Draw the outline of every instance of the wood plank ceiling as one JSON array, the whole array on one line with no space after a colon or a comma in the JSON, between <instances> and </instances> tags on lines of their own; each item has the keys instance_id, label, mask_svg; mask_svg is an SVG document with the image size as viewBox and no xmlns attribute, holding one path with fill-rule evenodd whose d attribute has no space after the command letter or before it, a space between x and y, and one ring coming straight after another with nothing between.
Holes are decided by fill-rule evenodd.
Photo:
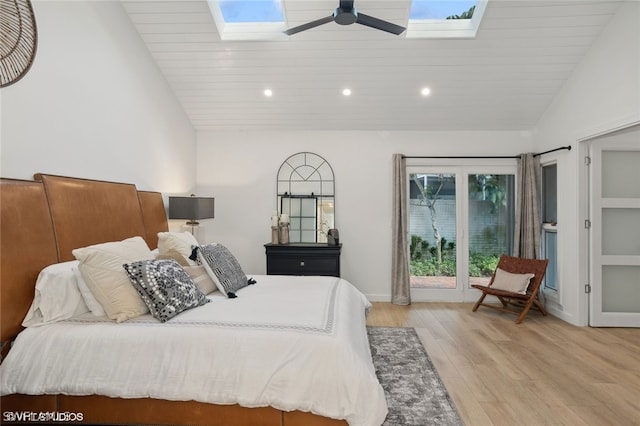
<instances>
[{"instance_id":1,"label":"wood plank ceiling","mask_svg":"<svg viewBox=\"0 0 640 426\"><path fill-rule=\"evenodd\" d=\"M622 3L615 0L571 0L565 1L489 0L476 39L407 39L405 34L397 36L360 25L342 26L332 23L279 40L269 41L221 41L207 2L200 0L121 0L126 12L197 130L237 129L262 130L531 130ZM329 15L337 5L337 0L282 0L289 27ZM356 0L356 7L362 12L406 27L411 0ZM431 89L431 96L423 97L419 92L425 85ZM353 91L351 97L342 96L342 90L347 87ZM267 87L274 92L269 99L262 94Z\"/></svg>"}]
</instances>

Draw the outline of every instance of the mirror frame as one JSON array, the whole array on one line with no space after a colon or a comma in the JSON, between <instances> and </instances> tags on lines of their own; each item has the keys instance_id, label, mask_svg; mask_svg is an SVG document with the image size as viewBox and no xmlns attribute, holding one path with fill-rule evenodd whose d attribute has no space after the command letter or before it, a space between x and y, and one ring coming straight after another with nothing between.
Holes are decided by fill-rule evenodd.
<instances>
[{"instance_id":1,"label":"mirror frame","mask_svg":"<svg viewBox=\"0 0 640 426\"><path fill-rule=\"evenodd\" d=\"M335 222L335 177L333 169L326 159L317 154L309 152L298 152L285 159L278 170L276 184L277 197L276 198L278 215L283 214L283 204L288 200L289 204L290 224L289 239L290 243L326 243L328 230L336 227ZM303 228L302 223L305 218L302 213L304 200L315 200L315 220L314 228ZM299 215L291 215L292 202L300 202ZM307 218L307 225L312 217ZM309 237L313 232L313 238Z\"/></svg>"}]
</instances>

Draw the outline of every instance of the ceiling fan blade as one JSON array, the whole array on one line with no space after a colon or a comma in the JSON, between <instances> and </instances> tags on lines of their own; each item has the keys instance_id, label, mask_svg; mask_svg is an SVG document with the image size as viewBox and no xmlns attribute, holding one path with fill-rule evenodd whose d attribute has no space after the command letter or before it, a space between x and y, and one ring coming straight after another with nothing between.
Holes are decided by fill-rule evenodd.
<instances>
[{"instance_id":1,"label":"ceiling fan blade","mask_svg":"<svg viewBox=\"0 0 640 426\"><path fill-rule=\"evenodd\" d=\"M285 30L284 33L288 35L292 35L297 33L303 31L325 24L333 21L335 16L331 15L330 16L313 21L303 24L302 25Z\"/></svg>"},{"instance_id":2,"label":"ceiling fan blade","mask_svg":"<svg viewBox=\"0 0 640 426\"><path fill-rule=\"evenodd\" d=\"M405 31L406 28L368 15L363 14L358 11L357 19L357 23L373 28L388 32L393 34L398 35Z\"/></svg>"},{"instance_id":3,"label":"ceiling fan blade","mask_svg":"<svg viewBox=\"0 0 640 426\"><path fill-rule=\"evenodd\" d=\"M340 8L344 10L349 10L353 9L354 5L354 0L340 0L339 5Z\"/></svg>"}]
</instances>

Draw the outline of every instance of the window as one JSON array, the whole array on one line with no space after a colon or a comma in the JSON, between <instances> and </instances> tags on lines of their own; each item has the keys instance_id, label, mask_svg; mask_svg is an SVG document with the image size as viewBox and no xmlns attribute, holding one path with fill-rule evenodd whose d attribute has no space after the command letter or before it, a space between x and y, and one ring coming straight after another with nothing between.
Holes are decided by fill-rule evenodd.
<instances>
[{"instance_id":1,"label":"window","mask_svg":"<svg viewBox=\"0 0 640 426\"><path fill-rule=\"evenodd\" d=\"M281 0L209 0L208 4L222 40L262 40L284 38L285 22Z\"/></svg>"},{"instance_id":2,"label":"window","mask_svg":"<svg viewBox=\"0 0 640 426\"><path fill-rule=\"evenodd\" d=\"M543 239L542 243L543 251L543 258L548 258L549 262L545 276L544 283L544 288L556 291L558 290L557 271L557 229L545 229L543 231Z\"/></svg>"},{"instance_id":3,"label":"window","mask_svg":"<svg viewBox=\"0 0 640 426\"><path fill-rule=\"evenodd\" d=\"M477 2L476 0L456 0L444 1L440 0L436 1L432 0L413 0L411 5L410 20L418 20L431 19L435 20L452 19L470 19L473 15Z\"/></svg>"},{"instance_id":4,"label":"window","mask_svg":"<svg viewBox=\"0 0 640 426\"><path fill-rule=\"evenodd\" d=\"M406 38L474 38L480 25L488 0L452 0L448 1L436 0L413 0L406 34Z\"/></svg>"},{"instance_id":5,"label":"window","mask_svg":"<svg viewBox=\"0 0 640 426\"><path fill-rule=\"evenodd\" d=\"M556 164L549 164L551 165L543 166L542 172L543 191L543 223L555 225L557 224L557 168Z\"/></svg>"},{"instance_id":6,"label":"window","mask_svg":"<svg viewBox=\"0 0 640 426\"><path fill-rule=\"evenodd\" d=\"M557 166L554 162L553 164L543 165L542 170L542 220L543 220L541 245L542 257L550 259L543 285L546 290L558 291L558 261L557 256L558 252L557 243L557 233L558 229L557 216Z\"/></svg>"},{"instance_id":7,"label":"window","mask_svg":"<svg viewBox=\"0 0 640 426\"><path fill-rule=\"evenodd\" d=\"M218 0L218 1L225 23L268 22L283 22L284 19L280 2L271 0Z\"/></svg>"}]
</instances>

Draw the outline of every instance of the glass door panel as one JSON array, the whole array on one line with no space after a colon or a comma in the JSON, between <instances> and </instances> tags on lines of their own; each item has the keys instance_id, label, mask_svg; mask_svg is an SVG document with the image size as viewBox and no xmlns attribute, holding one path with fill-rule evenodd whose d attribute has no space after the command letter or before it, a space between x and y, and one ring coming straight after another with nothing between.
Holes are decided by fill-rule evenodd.
<instances>
[{"instance_id":1,"label":"glass door panel","mask_svg":"<svg viewBox=\"0 0 640 426\"><path fill-rule=\"evenodd\" d=\"M640 283L640 266L622 265L605 265L602 269L602 284L603 288L602 297L602 308L603 312L618 313L631 313L640 314L640 291L637 290Z\"/></svg>"},{"instance_id":2,"label":"glass door panel","mask_svg":"<svg viewBox=\"0 0 640 426\"><path fill-rule=\"evenodd\" d=\"M410 263L411 287L415 288L436 289L456 289L457 285L456 246L457 225L456 216L457 207L456 194L456 175L452 173L415 173L409 175L409 221L410 243Z\"/></svg>"},{"instance_id":3,"label":"glass door panel","mask_svg":"<svg viewBox=\"0 0 640 426\"><path fill-rule=\"evenodd\" d=\"M602 208L602 255L629 255L640 256L640 209L636 208Z\"/></svg>"},{"instance_id":4,"label":"glass door panel","mask_svg":"<svg viewBox=\"0 0 640 426\"><path fill-rule=\"evenodd\" d=\"M602 175L608 177L602 181L602 189L601 193L603 198L640 198L640 186L638 183L640 180L640 170L637 165L640 164L640 151L602 151Z\"/></svg>"},{"instance_id":5,"label":"glass door panel","mask_svg":"<svg viewBox=\"0 0 640 426\"><path fill-rule=\"evenodd\" d=\"M496 267L500 254L510 254L512 250L514 218L514 175L480 174L469 174L468 179L468 210L469 284L487 284Z\"/></svg>"}]
</instances>

